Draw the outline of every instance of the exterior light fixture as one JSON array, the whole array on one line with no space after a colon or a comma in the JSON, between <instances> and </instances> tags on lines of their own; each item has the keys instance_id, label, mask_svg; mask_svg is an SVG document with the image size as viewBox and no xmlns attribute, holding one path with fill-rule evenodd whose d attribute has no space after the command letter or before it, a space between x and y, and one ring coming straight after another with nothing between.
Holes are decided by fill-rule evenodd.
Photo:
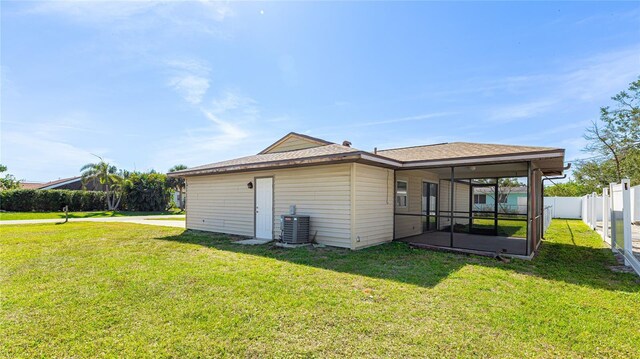
<instances>
[{"instance_id":1,"label":"exterior light fixture","mask_svg":"<svg viewBox=\"0 0 640 359\"><path fill-rule=\"evenodd\" d=\"M249 189L253 189L253 184L251 181L247 183L247 188Z\"/></svg>"}]
</instances>

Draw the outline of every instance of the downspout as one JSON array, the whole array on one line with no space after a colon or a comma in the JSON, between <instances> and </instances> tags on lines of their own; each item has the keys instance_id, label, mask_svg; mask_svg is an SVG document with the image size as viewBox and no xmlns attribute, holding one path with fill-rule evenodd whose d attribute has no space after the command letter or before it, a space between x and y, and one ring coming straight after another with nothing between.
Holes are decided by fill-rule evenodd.
<instances>
[{"instance_id":1,"label":"downspout","mask_svg":"<svg viewBox=\"0 0 640 359\"><path fill-rule=\"evenodd\" d=\"M533 175L532 177L531 165L531 161L527 161L527 210L526 219L527 227L526 250L526 254L528 257L531 253L530 252L531 249L530 242L532 238L532 226L531 213L532 201L531 190Z\"/></svg>"},{"instance_id":2,"label":"downspout","mask_svg":"<svg viewBox=\"0 0 640 359\"><path fill-rule=\"evenodd\" d=\"M396 189L397 183L397 170L393 168L393 181L392 185L393 191L392 189L393 197L392 195L393 201L393 212L392 210L393 218L393 229L392 240L396 240L396 201L397 201L396 197L397 187ZM388 182L387 185L388 187Z\"/></svg>"}]
</instances>

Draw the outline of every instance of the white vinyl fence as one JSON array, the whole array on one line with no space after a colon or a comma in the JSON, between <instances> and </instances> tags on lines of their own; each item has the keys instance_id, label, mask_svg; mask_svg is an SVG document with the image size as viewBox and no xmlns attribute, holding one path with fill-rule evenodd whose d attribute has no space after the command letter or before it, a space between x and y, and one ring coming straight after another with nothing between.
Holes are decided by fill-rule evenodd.
<instances>
[{"instance_id":1,"label":"white vinyl fence","mask_svg":"<svg viewBox=\"0 0 640 359\"><path fill-rule=\"evenodd\" d=\"M630 193L631 201L631 221L634 222L640 222L640 185L636 185L638 186L631 187Z\"/></svg>"},{"instance_id":2,"label":"white vinyl fence","mask_svg":"<svg viewBox=\"0 0 640 359\"><path fill-rule=\"evenodd\" d=\"M611 246L612 251L619 253L624 257L625 265L630 266L640 275L640 252L634 255L633 248L632 215L634 205L638 204L638 200L632 201L632 190L628 179L623 179L621 183L612 183L609 188L603 190L603 194L601 198L594 193L583 197L582 206L582 220L593 229L597 229L601 224L602 228L602 236L604 241ZM637 185L635 192L638 192Z\"/></svg>"},{"instance_id":3,"label":"white vinyl fence","mask_svg":"<svg viewBox=\"0 0 640 359\"><path fill-rule=\"evenodd\" d=\"M586 195L581 198L582 202L581 215L581 219L588 225L593 229L596 229L598 222L603 220L603 214L602 210L603 202L603 197L597 195L594 191L594 193Z\"/></svg>"},{"instance_id":4,"label":"white vinyl fence","mask_svg":"<svg viewBox=\"0 0 640 359\"><path fill-rule=\"evenodd\" d=\"M544 203L545 209L549 206L550 208L551 218L559 218L578 219L582 218L582 197L544 197ZM548 215L545 213L545 217Z\"/></svg>"}]
</instances>

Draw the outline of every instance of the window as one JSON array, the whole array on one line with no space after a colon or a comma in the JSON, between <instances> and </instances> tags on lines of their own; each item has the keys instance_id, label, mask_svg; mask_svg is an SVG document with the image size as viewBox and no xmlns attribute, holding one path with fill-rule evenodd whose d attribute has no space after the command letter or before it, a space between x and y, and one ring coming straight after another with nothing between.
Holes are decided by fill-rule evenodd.
<instances>
[{"instance_id":1,"label":"window","mask_svg":"<svg viewBox=\"0 0 640 359\"><path fill-rule=\"evenodd\" d=\"M396 184L396 207L401 208L406 208L407 206L408 188L408 183L405 181L397 181Z\"/></svg>"},{"instance_id":2,"label":"window","mask_svg":"<svg viewBox=\"0 0 640 359\"><path fill-rule=\"evenodd\" d=\"M474 204L486 204L486 195L484 194L475 194L474 197Z\"/></svg>"}]
</instances>

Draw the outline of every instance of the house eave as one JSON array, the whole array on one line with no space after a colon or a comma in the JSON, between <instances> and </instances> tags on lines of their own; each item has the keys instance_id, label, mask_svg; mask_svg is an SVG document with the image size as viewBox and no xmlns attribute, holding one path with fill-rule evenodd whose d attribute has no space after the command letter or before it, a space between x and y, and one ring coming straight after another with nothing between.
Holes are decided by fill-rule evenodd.
<instances>
[{"instance_id":1,"label":"house eave","mask_svg":"<svg viewBox=\"0 0 640 359\"><path fill-rule=\"evenodd\" d=\"M419 161L408 161L403 163L402 168L405 169L431 168L457 166L490 164L516 162L531 161L541 160L555 158L560 158L564 157L564 150L553 150L544 152L520 154L499 155L466 157L461 158Z\"/></svg>"}]
</instances>

